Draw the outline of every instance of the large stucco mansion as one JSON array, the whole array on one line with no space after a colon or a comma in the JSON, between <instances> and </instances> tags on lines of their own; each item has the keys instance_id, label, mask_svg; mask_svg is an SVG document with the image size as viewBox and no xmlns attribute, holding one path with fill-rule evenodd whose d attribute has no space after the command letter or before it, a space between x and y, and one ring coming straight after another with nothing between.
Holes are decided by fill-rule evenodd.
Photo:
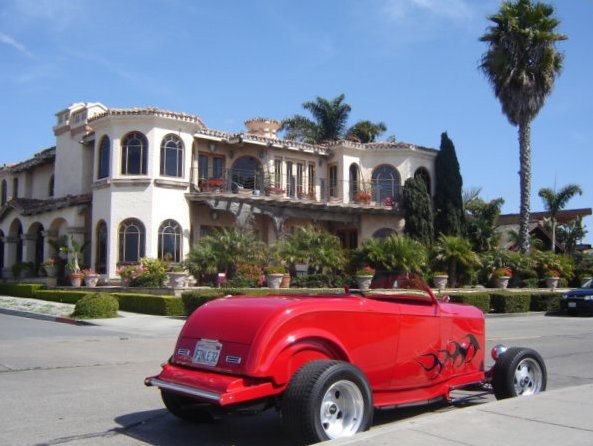
<instances>
[{"instance_id":1,"label":"large stucco mansion","mask_svg":"<svg viewBox=\"0 0 593 446\"><path fill-rule=\"evenodd\" d=\"M37 153L33 158L0 168L0 264L3 278L11 278L14 263L31 262L37 266L55 253L49 241L72 236L78 243L89 242L84 263L109 279L117 279L116 268L144 257L163 258L181 261L200 238L216 228L249 225L264 242L272 243L295 226L311 223L337 234L346 248L355 248L365 239L403 231L403 216L399 204L401 187L408 177L421 176L434 194L434 161L437 150L404 143L359 143L347 141L316 145L281 139L276 135L281 122L271 119L257 118L246 121L246 131L232 133L211 129L197 116L151 108L110 109L99 103L76 103L56 114L56 146Z\"/></svg>"}]
</instances>

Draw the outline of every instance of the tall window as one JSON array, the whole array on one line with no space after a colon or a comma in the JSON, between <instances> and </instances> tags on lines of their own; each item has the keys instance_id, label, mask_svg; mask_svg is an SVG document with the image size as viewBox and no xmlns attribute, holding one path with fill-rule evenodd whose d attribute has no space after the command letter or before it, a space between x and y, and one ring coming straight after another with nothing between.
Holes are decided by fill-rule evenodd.
<instances>
[{"instance_id":1,"label":"tall window","mask_svg":"<svg viewBox=\"0 0 593 446\"><path fill-rule=\"evenodd\" d=\"M121 174L135 174L146 175L147 171L148 146L148 142L145 136L139 132L132 132L125 136L121 145L122 149L121 168Z\"/></svg>"},{"instance_id":2,"label":"tall window","mask_svg":"<svg viewBox=\"0 0 593 446\"><path fill-rule=\"evenodd\" d=\"M329 193L330 197L337 197L338 195L338 169L336 165L331 165L333 166L329 166Z\"/></svg>"},{"instance_id":3,"label":"tall window","mask_svg":"<svg viewBox=\"0 0 593 446\"><path fill-rule=\"evenodd\" d=\"M0 230L0 271L4 268L5 264L5 243L4 232Z\"/></svg>"},{"instance_id":4,"label":"tall window","mask_svg":"<svg viewBox=\"0 0 593 446\"><path fill-rule=\"evenodd\" d=\"M382 165L375 169L372 174L373 194L374 201L381 203L390 198L396 201L399 197L400 191L400 176L396 169L388 165Z\"/></svg>"},{"instance_id":5,"label":"tall window","mask_svg":"<svg viewBox=\"0 0 593 446\"><path fill-rule=\"evenodd\" d=\"M6 180L2 180L1 187L1 192L0 190L1 198L1 202L0 204L3 205L7 202L7 184Z\"/></svg>"},{"instance_id":6,"label":"tall window","mask_svg":"<svg viewBox=\"0 0 593 446\"><path fill-rule=\"evenodd\" d=\"M282 160L280 159L275 159L274 162L274 187L281 189L282 187Z\"/></svg>"},{"instance_id":7,"label":"tall window","mask_svg":"<svg viewBox=\"0 0 593 446\"><path fill-rule=\"evenodd\" d=\"M14 177L16 178L13 178L13 198L18 198L18 194L19 184L18 178Z\"/></svg>"},{"instance_id":8,"label":"tall window","mask_svg":"<svg viewBox=\"0 0 593 446\"><path fill-rule=\"evenodd\" d=\"M143 224L139 220L131 218L124 221L120 224L119 231L119 262L138 262L141 258L145 256L145 229Z\"/></svg>"},{"instance_id":9,"label":"tall window","mask_svg":"<svg viewBox=\"0 0 593 446\"><path fill-rule=\"evenodd\" d=\"M315 193L315 165L313 164L309 164L308 167L308 192L310 197L314 197Z\"/></svg>"},{"instance_id":10,"label":"tall window","mask_svg":"<svg viewBox=\"0 0 593 446\"><path fill-rule=\"evenodd\" d=\"M55 182L55 176L52 174L50 177L49 183L48 186L48 195L49 197L53 197L54 196Z\"/></svg>"},{"instance_id":11,"label":"tall window","mask_svg":"<svg viewBox=\"0 0 593 446\"><path fill-rule=\"evenodd\" d=\"M100 179L108 177L110 172L110 141L109 137L105 135L101 139L99 147L98 160L98 165L97 178Z\"/></svg>"},{"instance_id":12,"label":"tall window","mask_svg":"<svg viewBox=\"0 0 593 446\"><path fill-rule=\"evenodd\" d=\"M182 259L181 244L182 246L182 230L180 225L174 220L169 219L164 221L159 227L158 238L158 257L162 260L169 260L175 262L180 262Z\"/></svg>"},{"instance_id":13,"label":"tall window","mask_svg":"<svg viewBox=\"0 0 593 446\"><path fill-rule=\"evenodd\" d=\"M198 158L198 162L199 178L202 179L219 178L223 178L224 168L224 158L220 156L211 156L200 154Z\"/></svg>"},{"instance_id":14,"label":"tall window","mask_svg":"<svg viewBox=\"0 0 593 446\"><path fill-rule=\"evenodd\" d=\"M179 137L173 134L168 134L163 139L161 145L161 153L160 174L164 176L181 177L183 176L183 164L184 152L183 143Z\"/></svg>"},{"instance_id":15,"label":"tall window","mask_svg":"<svg viewBox=\"0 0 593 446\"><path fill-rule=\"evenodd\" d=\"M107 239L108 241L107 226L104 221L100 221L97 225L96 234L96 254L95 269L97 273L101 274L105 274L107 271Z\"/></svg>"},{"instance_id":16,"label":"tall window","mask_svg":"<svg viewBox=\"0 0 593 446\"><path fill-rule=\"evenodd\" d=\"M304 165L301 163L297 163L296 166L296 183L297 193L300 198L303 195L304 191Z\"/></svg>"},{"instance_id":17,"label":"tall window","mask_svg":"<svg viewBox=\"0 0 593 446\"><path fill-rule=\"evenodd\" d=\"M354 163L350 165L349 172L350 200L354 200L356 195L359 191L359 169L357 164Z\"/></svg>"},{"instance_id":18,"label":"tall window","mask_svg":"<svg viewBox=\"0 0 593 446\"><path fill-rule=\"evenodd\" d=\"M295 178L293 172L293 164L291 161L287 161L286 164L286 191L288 196L290 197L294 197L295 195Z\"/></svg>"}]
</instances>

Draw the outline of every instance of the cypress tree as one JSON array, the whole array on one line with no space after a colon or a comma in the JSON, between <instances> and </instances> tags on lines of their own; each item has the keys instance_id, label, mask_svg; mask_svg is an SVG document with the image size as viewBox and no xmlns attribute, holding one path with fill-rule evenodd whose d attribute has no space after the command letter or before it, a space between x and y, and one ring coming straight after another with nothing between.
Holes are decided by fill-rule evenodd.
<instances>
[{"instance_id":1,"label":"cypress tree","mask_svg":"<svg viewBox=\"0 0 593 446\"><path fill-rule=\"evenodd\" d=\"M433 227L433 215L431 198L427 190L425 181L421 178L412 177L405 181L402 196L402 204L405 215L405 226L404 231L406 235L426 245L432 244L434 228Z\"/></svg>"},{"instance_id":2,"label":"cypress tree","mask_svg":"<svg viewBox=\"0 0 593 446\"><path fill-rule=\"evenodd\" d=\"M436 188L434 200L434 224L435 236L437 237L441 234L447 235L460 236L464 233L464 217L462 193L462 179L454 145L445 131L441 136L441 140L440 151L435 160L435 180Z\"/></svg>"}]
</instances>

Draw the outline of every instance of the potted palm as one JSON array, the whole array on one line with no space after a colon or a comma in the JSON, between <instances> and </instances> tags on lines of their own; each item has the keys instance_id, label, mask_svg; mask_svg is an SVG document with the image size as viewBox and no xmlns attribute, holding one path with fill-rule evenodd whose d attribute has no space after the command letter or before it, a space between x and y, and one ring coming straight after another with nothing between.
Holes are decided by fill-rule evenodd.
<instances>
[{"instance_id":1,"label":"potted palm","mask_svg":"<svg viewBox=\"0 0 593 446\"><path fill-rule=\"evenodd\" d=\"M83 243L81 244L76 241L72 235L70 235L69 242L68 246L62 246L59 251L68 254L69 258L67 266L70 273L71 286L76 287L81 287L82 276L83 277L81 272L80 263L84 249L86 249L87 243Z\"/></svg>"}]
</instances>

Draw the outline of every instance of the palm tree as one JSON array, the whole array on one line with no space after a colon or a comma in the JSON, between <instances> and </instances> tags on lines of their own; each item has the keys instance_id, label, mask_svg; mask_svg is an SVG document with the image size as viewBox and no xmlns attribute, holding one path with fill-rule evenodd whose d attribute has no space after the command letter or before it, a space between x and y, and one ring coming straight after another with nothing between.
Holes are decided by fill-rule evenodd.
<instances>
[{"instance_id":1,"label":"palm tree","mask_svg":"<svg viewBox=\"0 0 593 446\"><path fill-rule=\"evenodd\" d=\"M386 130L385 123L373 123L369 121L360 121L351 128L347 129L347 124L351 106L344 102L346 96L342 94L332 100L328 100L318 96L315 101L308 101L303 104L303 108L309 111L313 117L313 120L298 114L283 120L282 128L285 132L285 138L313 144L319 144L343 139L350 135L363 142L371 142Z\"/></svg>"},{"instance_id":2,"label":"palm tree","mask_svg":"<svg viewBox=\"0 0 593 446\"><path fill-rule=\"evenodd\" d=\"M472 251L470 242L468 240L458 236L453 236L441 234L437 242L434 247L434 258L436 261L446 265L450 283L453 288L457 285L457 274L459 266L473 267L481 265L481 261L476 253Z\"/></svg>"},{"instance_id":3,"label":"palm tree","mask_svg":"<svg viewBox=\"0 0 593 446\"><path fill-rule=\"evenodd\" d=\"M376 123L366 120L359 121L349 129L346 135L346 139L362 143L368 143L375 142L377 137L385 132L387 129L386 125L382 122Z\"/></svg>"},{"instance_id":4,"label":"palm tree","mask_svg":"<svg viewBox=\"0 0 593 446\"><path fill-rule=\"evenodd\" d=\"M488 17L494 23L479 40L489 43L489 50L482 55L480 67L493 87L496 96L501 103L503 112L507 117L511 124L518 127L520 152L520 248L523 253L529 252L528 228L530 209L531 175L531 123L543 106L546 98L551 92L556 77L560 74L564 55L556 51L555 42L567 39L565 35L555 32L559 22L553 15L554 7L540 2L534 3L530 0L503 1L498 13Z\"/></svg>"},{"instance_id":5,"label":"palm tree","mask_svg":"<svg viewBox=\"0 0 593 446\"><path fill-rule=\"evenodd\" d=\"M426 250L422 243L404 235L394 234L384 239L370 239L365 241L360 248L357 249L355 256L360 264L366 263L378 269L391 272L402 271L420 273L424 268L426 264L427 258Z\"/></svg>"},{"instance_id":6,"label":"palm tree","mask_svg":"<svg viewBox=\"0 0 593 446\"><path fill-rule=\"evenodd\" d=\"M552 237L550 250L554 251L556 244L556 238L557 216L560 211L565 208L568 202L572 198L577 194L582 195L582 189L577 184L569 184L556 193L555 191L549 188L544 188L540 189L538 195L543 199L545 208L549 212L550 216Z\"/></svg>"}]
</instances>

